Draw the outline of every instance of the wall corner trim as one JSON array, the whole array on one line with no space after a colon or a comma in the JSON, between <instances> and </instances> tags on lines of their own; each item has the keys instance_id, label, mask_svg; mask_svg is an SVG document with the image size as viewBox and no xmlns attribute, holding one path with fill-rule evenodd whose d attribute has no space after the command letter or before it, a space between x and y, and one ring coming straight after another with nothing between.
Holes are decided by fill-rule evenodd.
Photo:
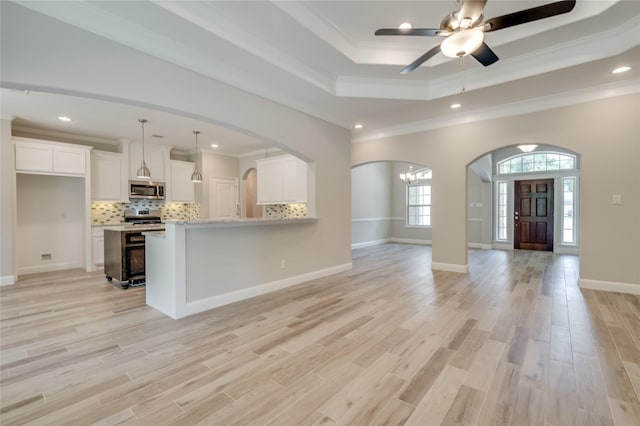
<instances>
[{"instance_id":1,"label":"wall corner trim","mask_svg":"<svg viewBox=\"0 0 640 426\"><path fill-rule=\"evenodd\" d=\"M350 270L352 269L352 262L330 267L295 276L258 285L244 289L186 303L186 316L192 315L232 303L265 294L310 281Z\"/></svg>"},{"instance_id":2,"label":"wall corner trim","mask_svg":"<svg viewBox=\"0 0 640 426\"><path fill-rule=\"evenodd\" d=\"M0 286L3 286L14 285L16 281L15 276L11 275L7 276L4 276L0 277Z\"/></svg>"},{"instance_id":3,"label":"wall corner trim","mask_svg":"<svg viewBox=\"0 0 640 426\"><path fill-rule=\"evenodd\" d=\"M624 283L613 282L607 281L595 280L580 278L579 281L579 288L603 291L624 293L640 295L640 284Z\"/></svg>"},{"instance_id":4,"label":"wall corner trim","mask_svg":"<svg viewBox=\"0 0 640 426\"><path fill-rule=\"evenodd\" d=\"M432 262L431 269L434 270L438 270L451 272L464 273L468 273L469 271L468 264L463 265L459 264L452 264L437 262Z\"/></svg>"}]
</instances>

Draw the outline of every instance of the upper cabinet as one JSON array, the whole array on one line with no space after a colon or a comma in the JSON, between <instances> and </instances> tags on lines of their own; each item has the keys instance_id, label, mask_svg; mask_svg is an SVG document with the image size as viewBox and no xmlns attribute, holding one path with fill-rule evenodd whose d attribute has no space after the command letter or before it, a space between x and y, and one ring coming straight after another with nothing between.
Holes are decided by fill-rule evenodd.
<instances>
[{"instance_id":1,"label":"upper cabinet","mask_svg":"<svg viewBox=\"0 0 640 426\"><path fill-rule=\"evenodd\" d=\"M145 143L144 155L147 166L151 172L151 180L155 180L166 181L170 172L169 168L170 154L171 147L167 146L163 146ZM129 145L130 161L130 177L135 180L137 171L141 164L143 158L142 153L142 143L135 142Z\"/></svg>"},{"instance_id":2,"label":"upper cabinet","mask_svg":"<svg viewBox=\"0 0 640 426\"><path fill-rule=\"evenodd\" d=\"M25 138L14 138L15 156L15 167L17 172L85 176L88 171L89 154L91 147Z\"/></svg>"},{"instance_id":3,"label":"upper cabinet","mask_svg":"<svg viewBox=\"0 0 640 426\"><path fill-rule=\"evenodd\" d=\"M190 162L171 160L170 163L170 169L171 175L169 185L168 201L174 202L191 203L195 201L194 183L190 180L194 169L194 163Z\"/></svg>"},{"instance_id":4,"label":"upper cabinet","mask_svg":"<svg viewBox=\"0 0 640 426\"><path fill-rule=\"evenodd\" d=\"M291 155L274 157L256 160L257 168L257 204L279 204L302 203L307 202L307 163Z\"/></svg>"},{"instance_id":5,"label":"upper cabinet","mask_svg":"<svg viewBox=\"0 0 640 426\"><path fill-rule=\"evenodd\" d=\"M91 173L92 177L91 184L92 188L91 197L93 201L105 201L128 202L128 194L127 187L128 179L126 162L123 154L93 150L91 154Z\"/></svg>"}]
</instances>

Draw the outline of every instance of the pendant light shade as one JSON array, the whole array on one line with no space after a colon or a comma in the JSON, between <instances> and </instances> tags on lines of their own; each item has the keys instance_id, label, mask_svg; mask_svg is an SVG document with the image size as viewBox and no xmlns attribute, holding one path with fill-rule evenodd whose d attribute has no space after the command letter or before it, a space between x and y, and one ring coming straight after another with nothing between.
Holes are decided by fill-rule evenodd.
<instances>
[{"instance_id":1,"label":"pendant light shade","mask_svg":"<svg viewBox=\"0 0 640 426\"><path fill-rule=\"evenodd\" d=\"M145 160L145 155L144 132L144 124L148 121L145 119L137 119L141 123L142 133L142 161L140 166L137 171L137 177L140 178L147 178L145 179L151 178L151 174L150 170L147 166Z\"/></svg>"},{"instance_id":2,"label":"pendant light shade","mask_svg":"<svg viewBox=\"0 0 640 426\"><path fill-rule=\"evenodd\" d=\"M196 151L195 149L196 157L196 161L194 165L194 170L191 176L191 181L195 183L201 183L202 181L202 175L200 171L199 172L197 164L198 146L198 134L201 132L194 129L193 133L195 134L195 141Z\"/></svg>"}]
</instances>

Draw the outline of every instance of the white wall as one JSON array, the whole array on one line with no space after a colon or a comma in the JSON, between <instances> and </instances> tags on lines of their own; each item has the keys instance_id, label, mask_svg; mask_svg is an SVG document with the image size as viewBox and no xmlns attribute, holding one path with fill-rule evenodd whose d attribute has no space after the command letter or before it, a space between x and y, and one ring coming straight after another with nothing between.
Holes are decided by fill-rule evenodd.
<instances>
[{"instance_id":1,"label":"white wall","mask_svg":"<svg viewBox=\"0 0 640 426\"><path fill-rule=\"evenodd\" d=\"M640 286L640 252L638 244L640 240L640 227L637 223L640 212L640 144L638 140L640 121L637 117L640 94L608 98L571 106L511 117L483 121L354 144L352 151L352 165L384 160L427 162L433 169L434 175L433 216L433 264L436 269L467 270L467 221L466 166L475 159L498 148L513 145L525 140L529 143L546 144L562 147L581 155L581 182L580 197L581 215L580 275L582 284L593 285L609 282ZM612 197L615 193L623 196L623 205L612 205Z\"/></svg>"},{"instance_id":2,"label":"white wall","mask_svg":"<svg viewBox=\"0 0 640 426\"><path fill-rule=\"evenodd\" d=\"M312 233L300 231L287 231L292 240L314 255L304 266L311 271L347 264L351 261L350 238L350 131L160 60L36 13L13 3L2 2L1 27L2 53L1 72L2 84L6 87L17 87L106 99L128 104L143 105L222 125L261 139L313 162L315 185L313 211L319 219ZM271 249L276 253L289 248L275 245ZM280 271L279 265L270 265ZM237 169L234 176L240 177Z\"/></svg>"},{"instance_id":3,"label":"white wall","mask_svg":"<svg viewBox=\"0 0 640 426\"><path fill-rule=\"evenodd\" d=\"M19 275L84 267L85 203L84 178L22 174L16 174L17 211L16 249ZM51 260L41 260L41 254L51 254Z\"/></svg>"}]
</instances>

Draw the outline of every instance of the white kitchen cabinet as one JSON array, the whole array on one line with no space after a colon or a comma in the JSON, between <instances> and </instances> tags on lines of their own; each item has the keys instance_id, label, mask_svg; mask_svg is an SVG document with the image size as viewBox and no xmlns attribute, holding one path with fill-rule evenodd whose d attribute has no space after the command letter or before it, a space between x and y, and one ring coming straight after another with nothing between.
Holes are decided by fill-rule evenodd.
<instances>
[{"instance_id":1,"label":"white kitchen cabinet","mask_svg":"<svg viewBox=\"0 0 640 426\"><path fill-rule=\"evenodd\" d=\"M168 200L172 202L191 203L195 202L195 196L194 183L190 180L194 169L194 163L190 162L171 160L170 165L171 177L169 182L170 188Z\"/></svg>"},{"instance_id":2,"label":"white kitchen cabinet","mask_svg":"<svg viewBox=\"0 0 640 426\"><path fill-rule=\"evenodd\" d=\"M104 227L92 227L92 263L94 266L94 270L104 265Z\"/></svg>"},{"instance_id":3,"label":"white kitchen cabinet","mask_svg":"<svg viewBox=\"0 0 640 426\"><path fill-rule=\"evenodd\" d=\"M270 158L256 160L257 168L257 204L279 204L302 203L307 202L307 163L291 155L286 155Z\"/></svg>"},{"instance_id":4,"label":"white kitchen cabinet","mask_svg":"<svg viewBox=\"0 0 640 426\"><path fill-rule=\"evenodd\" d=\"M145 161L151 173L151 180L166 181L170 172L169 168L170 154L171 147L152 144L145 142ZM142 160L142 143L135 142L129 145L130 153L130 177L136 180L137 171L141 164Z\"/></svg>"},{"instance_id":5,"label":"white kitchen cabinet","mask_svg":"<svg viewBox=\"0 0 640 426\"><path fill-rule=\"evenodd\" d=\"M17 172L28 172L49 174L72 175L87 175L88 154L92 147L25 138L14 138L15 154L15 166Z\"/></svg>"},{"instance_id":6,"label":"white kitchen cabinet","mask_svg":"<svg viewBox=\"0 0 640 426\"><path fill-rule=\"evenodd\" d=\"M92 151L91 156L91 171L92 175L91 186L92 186L91 197L93 201L109 201L128 202L127 181L125 172L126 168L123 154L100 151Z\"/></svg>"}]
</instances>

